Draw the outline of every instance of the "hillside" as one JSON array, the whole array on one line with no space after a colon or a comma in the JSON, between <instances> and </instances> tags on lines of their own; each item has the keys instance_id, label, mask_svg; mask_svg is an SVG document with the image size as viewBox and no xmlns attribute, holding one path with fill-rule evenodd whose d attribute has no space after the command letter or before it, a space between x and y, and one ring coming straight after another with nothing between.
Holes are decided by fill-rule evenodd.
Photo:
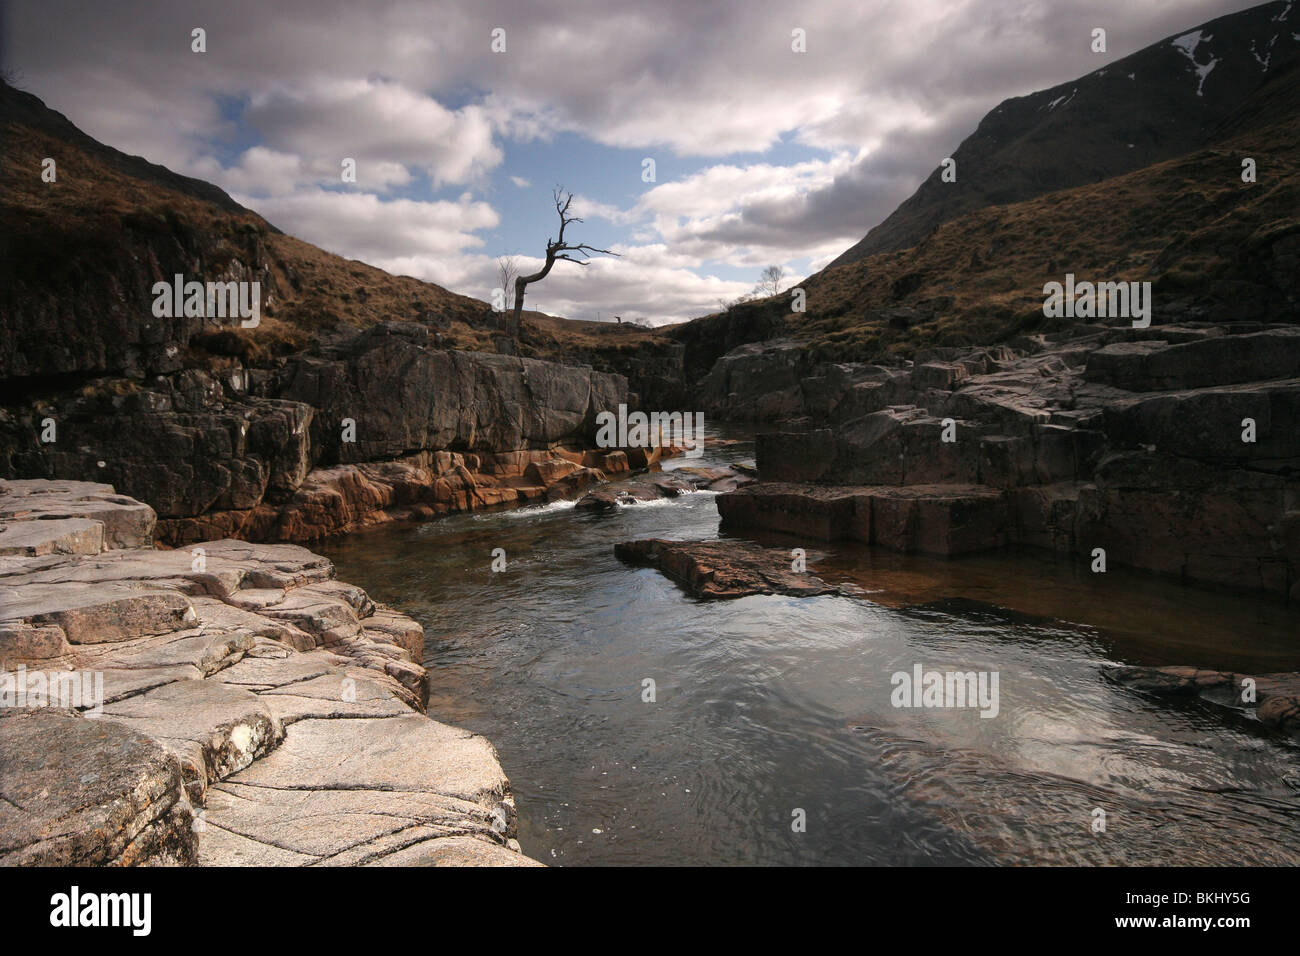
<instances>
[{"instance_id":1,"label":"hillside","mask_svg":"<svg viewBox=\"0 0 1300 956\"><path fill-rule=\"evenodd\" d=\"M95 376L147 377L189 367L266 366L274 360L387 320L412 321L429 326L443 347L495 351L496 322L487 303L411 277L393 275L359 261L346 259L286 234L209 183L186 177L93 140L34 96L0 82L0 167L3 171L0 214L6 226L0 239L0 386L10 393ZM258 330L204 327L196 320L170 320L167 328L151 328L152 283L179 273L207 281L260 280L264 302ZM607 340L617 352L630 341L647 337L631 328L582 324L526 311L520 353L543 358L573 350L598 361ZM56 160L57 182L42 182L42 160Z\"/></svg>"},{"instance_id":2,"label":"hillside","mask_svg":"<svg viewBox=\"0 0 1300 956\"><path fill-rule=\"evenodd\" d=\"M805 345L819 361L882 361L906 359L929 347L991 345L1028 332L1061 329L1078 321L1043 317L1043 286L1071 272L1098 280L1152 281L1156 325L1190 321L1235 322L1296 322L1300 267L1300 62L1275 72L1219 124L1224 136L1214 145L1100 182L1052 192L1026 201L982 208L945 222L913 247L831 267L805 281L807 312L792 315L787 296L756 302L670 330L688 349L687 364L699 377L726 351L744 343L787 336ZM1245 184L1240 176L1243 156L1256 160L1259 181Z\"/></svg>"},{"instance_id":3,"label":"hillside","mask_svg":"<svg viewBox=\"0 0 1300 956\"><path fill-rule=\"evenodd\" d=\"M1231 118L1262 84L1300 61L1300 7L1278 0L1185 30L1077 79L1035 93L1006 100L984 117L975 131L952 153L957 165L957 182L943 182L937 167L915 193L860 241L833 261L830 268L914 246L939 225L984 207L1015 203L1072 187L1096 183L1211 145L1231 130Z\"/></svg>"}]
</instances>

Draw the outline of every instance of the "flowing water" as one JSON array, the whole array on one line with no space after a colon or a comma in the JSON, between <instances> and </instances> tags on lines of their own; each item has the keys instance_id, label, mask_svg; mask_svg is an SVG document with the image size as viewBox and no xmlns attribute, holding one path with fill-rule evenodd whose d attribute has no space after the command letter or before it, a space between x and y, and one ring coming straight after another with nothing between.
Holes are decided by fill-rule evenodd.
<instances>
[{"instance_id":1,"label":"flowing water","mask_svg":"<svg viewBox=\"0 0 1300 956\"><path fill-rule=\"evenodd\" d=\"M809 571L854 589L853 596L698 601L655 570L626 566L612 555L615 542L642 537L702 539L720 536L714 495L703 492L599 515L577 511L569 504L470 515L361 532L316 548L336 561L339 576L417 618L425 627L431 716L482 734L494 742L516 794L523 851L549 864L934 864L1077 863L1218 864L1300 863L1300 748L1241 711L1197 700L1158 701L1110 683L1101 673L1109 663L1188 664L1254 673L1300 670L1300 615L1271 601L1189 589L1154 577L1115 570L1097 575L1070 559L1034 551L945 561L886 553L859 545L759 536L764 544L808 548ZM986 719L976 708L895 708L892 674L927 670L998 673L998 713ZM744 439L684 465L719 464L753 456ZM506 571L490 570L496 547L506 551Z\"/></svg>"}]
</instances>

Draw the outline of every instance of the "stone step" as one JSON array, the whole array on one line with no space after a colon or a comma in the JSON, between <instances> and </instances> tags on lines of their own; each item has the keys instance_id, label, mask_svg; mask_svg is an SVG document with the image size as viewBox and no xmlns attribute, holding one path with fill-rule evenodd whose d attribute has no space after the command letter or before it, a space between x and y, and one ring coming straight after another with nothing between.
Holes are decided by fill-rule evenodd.
<instances>
[{"instance_id":1,"label":"stone step","mask_svg":"<svg viewBox=\"0 0 1300 956\"><path fill-rule=\"evenodd\" d=\"M53 554L76 554L97 555L104 549L104 526L102 522L83 518L54 518L56 519L15 521L0 528L0 555L14 555L35 557Z\"/></svg>"},{"instance_id":2,"label":"stone step","mask_svg":"<svg viewBox=\"0 0 1300 956\"><path fill-rule=\"evenodd\" d=\"M1250 334L1225 335L1175 343L1159 339L1113 343L1090 354L1084 374L1087 381L1110 385L1132 391L1151 391L1198 388L1293 377L1300 368L1300 329L1272 329Z\"/></svg>"},{"instance_id":3,"label":"stone step","mask_svg":"<svg viewBox=\"0 0 1300 956\"><path fill-rule=\"evenodd\" d=\"M961 484L897 486L822 486L762 482L715 498L724 526L756 528L812 537L823 541L849 539L904 552L956 555L997 548L1007 543L1011 520L1007 492L989 486Z\"/></svg>"},{"instance_id":4,"label":"stone step","mask_svg":"<svg viewBox=\"0 0 1300 956\"><path fill-rule=\"evenodd\" d=\"M74 584L28 584L0 595L0 622L13 622L34 625L55 625L61 628L69 644L111 643L187 629L197 624L197 616L188 599L175 591L140 589L111 583L94 585Z\"/></svg>"},{"instance_id":5,"label":"stone step","mask_svg":"<svg viewBox=\"0 0 1300 956\"><path fill-rule=\"evenodd\" d=\"M1146 447L1170 454L1201 460L1251 462L1253 467L1275 472L1293 472L1300 468L1300 377L1269 383L1215 387L1141 396L1116 403L1105 410L1105 430L1113 446L1126 449ZM1253 441L1243 440L1247 418L1253 423ZM1292 372L1300 373L1299 365Z\"/></svg>"},{"instance_id":6,"label":"stone step","mask_svg":"<svg viewBox=\"0 0 1300 956\"><path fill-rule=\"evenodd\" d=\"M75 481L9 480L0 482L0 520L30 521L38 519L86 519L100 522L103 527L103 547L108 549L145 548L152 546L156 515L150 506L134 499L114 493L111 485Z\"/></svg>"}]
</instances>

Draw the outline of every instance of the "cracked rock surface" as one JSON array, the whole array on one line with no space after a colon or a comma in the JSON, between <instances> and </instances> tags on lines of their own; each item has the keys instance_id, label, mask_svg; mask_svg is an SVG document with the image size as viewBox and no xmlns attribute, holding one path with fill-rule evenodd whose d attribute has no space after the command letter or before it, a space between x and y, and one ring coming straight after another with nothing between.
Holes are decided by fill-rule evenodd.
<instances>
[{"instance_id":1,"label":"cracked rock surface","mask_svg":"<svg viewBox=\"0 0 1300 956\"><path fill-rule=\"evenodd\" d=\"M0 559L0 863L8 865L537 865L519 851L513 795L490 742L425 716L429 675L421 663L423 632L419 624L335 579L330 561L299 546L209 540L178 551L152 549L153 511L105 485L86 482L0 481Z\"/></svg>"}]
</instances>

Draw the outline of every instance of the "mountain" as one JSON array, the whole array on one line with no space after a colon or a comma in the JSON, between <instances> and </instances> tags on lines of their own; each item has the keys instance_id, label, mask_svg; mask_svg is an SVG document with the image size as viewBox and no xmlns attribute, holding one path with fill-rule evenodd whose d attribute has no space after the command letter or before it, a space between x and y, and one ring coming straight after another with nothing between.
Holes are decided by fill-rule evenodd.
<instances>
[{"instance_id":1,"label":"mountain","mask_svg":"<svg viewBox=\"0 0 1300 956\"><path fill-rule=\"evenodd\" d=\"M1213 144L1234 133L1234 120L1268 80L1300 62L1300 6L1280 0L1209 21L1165 39L1077 79L1029 95L1008 99L991 111L951 157L956 161L956 182L944 182L937 168L908 200L827 268L914 246L939 225L984 207L1016 203L1062 189L1100 182Z\"/></svg>"},{"instance_id":2,"label":"mountain","mask_svg":"<svg viewBox=\"0 0 1300 956\"><path fill-rule=\"evenodd\" d=\"M5 225L0 244L0 382L11 391L26 380L103 375L146 376L167 373L214 356L262 363L333 335L394 319L423 320L436 326L449 345L491 348L492 332L487 303L412 278L394 276L363 263L336 256L286 234L212 184L193 179L99 143L30 94L0 82L0 161L4 181L0 210ZM152 320L152 283L178 274L205 281L259 280L262 286L262 322L257 330L204 328L199 320ZM42 180L43 160L55 159L56 182Z\"/></svg>"}]
</instances>

